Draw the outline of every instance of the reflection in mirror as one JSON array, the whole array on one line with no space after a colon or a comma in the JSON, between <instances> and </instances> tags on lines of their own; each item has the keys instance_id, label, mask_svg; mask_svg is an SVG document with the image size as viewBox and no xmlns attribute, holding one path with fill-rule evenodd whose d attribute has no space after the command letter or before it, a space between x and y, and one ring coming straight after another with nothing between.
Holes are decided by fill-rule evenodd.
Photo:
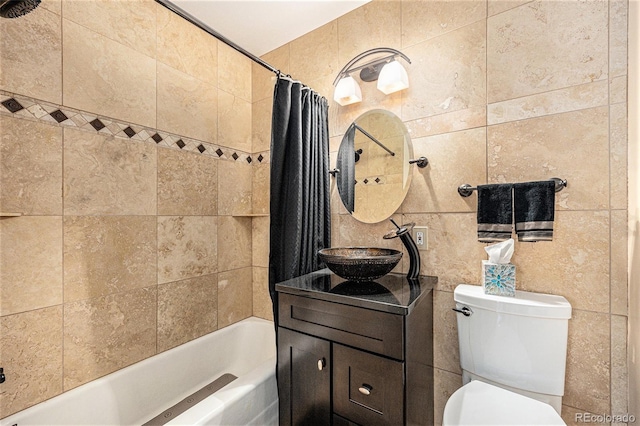
<instances>
[{"instance_id":1,"label":"reflection in mirror","mask_svg":"<svg viewBox=\"0 0 640 426\"><path fill-rule=\"evenodd\" d=\"M337 166L338 172L336 176L339 194L346 209L359 221L367 223L376 223L387 219L398 209L405 197L410 185L411 176L409 161L413 155L410 137L406 128L400 119L389 111L375 109L364 113L355 120L346 131L338 151Z\"/></svg>"}]
</instances>

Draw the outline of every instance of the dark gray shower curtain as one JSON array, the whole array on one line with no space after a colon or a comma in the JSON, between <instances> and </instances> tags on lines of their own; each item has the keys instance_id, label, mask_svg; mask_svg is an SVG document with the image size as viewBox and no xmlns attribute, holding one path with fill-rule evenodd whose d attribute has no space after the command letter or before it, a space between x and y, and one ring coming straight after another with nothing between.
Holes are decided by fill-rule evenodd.
<instances>
[{"instance_id":1,"label":"dark gray shower curtain","mask_svg":"<svg viewBox=\"0 0 640 426\"><path fill-rule=\"evenodd\" d=\"M330 198L329 165L328 104L325 98L302 84L280 76L275 86L272 119L270 192L270 244L269 267L269 289L273 305L274 321L278 322L276 283L320 269L317 253L319 249L330 247Z\"/></svg>"},{"instance_id":2,"label":"dark gray shower curtain","mask_svg":"<svg viewBox=\"0 0 640 426\"><path fill-rule=\"evenodd\" d=\"M336 165L339 171L336 178L340 197L347 211L352 214L355 208L355 135L356 127L352 124L347 130L340 145Z\"/></svg>"}]
</instances>

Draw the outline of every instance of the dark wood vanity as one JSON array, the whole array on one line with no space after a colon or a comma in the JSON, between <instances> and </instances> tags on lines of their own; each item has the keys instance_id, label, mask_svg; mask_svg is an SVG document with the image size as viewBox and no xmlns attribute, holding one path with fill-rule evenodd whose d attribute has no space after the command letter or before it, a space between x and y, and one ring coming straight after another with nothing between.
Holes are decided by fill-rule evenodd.
<instances>
[{"instance_id":1,"label":"dark wood vanity","mask_svg":"<svg viewBox=\"0 0 640 426\"><path fill-rule=\"evenodd\" d=\"M432 290L437 278L424 276L410 283L403 274L389 274L373 282L361 283L347 282L326 269L277 284L279 304L278 351L280 425L433 425L433 385Z\"/></svg>"}]
</instances>

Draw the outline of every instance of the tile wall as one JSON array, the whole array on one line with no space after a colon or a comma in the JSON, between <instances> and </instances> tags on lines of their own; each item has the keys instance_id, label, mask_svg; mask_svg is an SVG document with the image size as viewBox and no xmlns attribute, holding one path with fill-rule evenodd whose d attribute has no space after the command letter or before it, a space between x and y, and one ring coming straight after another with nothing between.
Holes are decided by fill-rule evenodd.
<instances>
[{"instance_id":1,"label":"tile wall","mask_svg":"<svg viewBox=\"0 0 640 426\"><path fill-rule=\"evenodd\" d=\"M268 174L268 146L252 151L252 74L251 61L151 0L109 1L44 0L37 10L19 19L0 19L0 213L22 213L22 217L0 217L0 363L8 379L0 389L0 418L87 382L252 315L255 299L257 316L271 317L261 304L266 294L251 291L253 278L262 279L264 262L265 245L252 252L253 229L266 219L249 217L253 207L266 212L268 200L263 193L253 197L252 178Z\"/></svg>"},{"instance_id":2,"label":"tile wall","mask_svg":"<svg viewBox=\"0 0 640 426\"><path fill-rule=\"evenodd\" d=\"M399 49L412 59L407 66L411 87L403 92L384 97L373 84L361 83L363 103L342 107L330 100L330 127L332 160L336 157L341 138L350 122L368 109L385 108L401 118L412 135L415 157L426 156L431 163L427 169L414 168L410 192L394 218L428 226L428 251L422 254L422 272L440 277L434 300L436 414L439 421L446 400L461 384L453 290L458 283L480 283L480 260L486 258L483 244L476 242L476 195L463 199L455 192L458 185L538 180L558 176L568 180L569 186L558 194L554 242L517 243L514 259L518 289L564 295L572 305L563 416L568 424L575 424L575 413L620 414L627 413L627 134L627 1L499 1L375 0L263 56L263 59L332 99L333 79L346 62L365 49L384 46ZM335 189L332 200L332 245L400 245L380 238L391 228L386 222L372 225L357 222L345 213ZM268 149L271 74L253 63L253 152ZM266 281L265 257L255 264L255 256L263 256L254 250L256 285ZM268 220L254 221L254 239L265 236ZM254 187L267 176L259 167L254 169Z\"/></svg>"}]
</instances>

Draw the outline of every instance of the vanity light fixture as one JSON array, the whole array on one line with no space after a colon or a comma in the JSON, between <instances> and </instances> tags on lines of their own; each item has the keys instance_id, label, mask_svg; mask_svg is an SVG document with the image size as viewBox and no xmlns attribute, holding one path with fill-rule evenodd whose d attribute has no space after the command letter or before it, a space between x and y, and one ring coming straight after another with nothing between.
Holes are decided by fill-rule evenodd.
<instances>
[{"instance_id":1,"label":"vanity light fixture","mask_svg":"<svg viewBox=\"0 0 640 426\"><path fill-rule=\"evenodd\" d=\"M409 87L408 76L404 67L395 58L400 57L410 64L410 59L401 52L395 49L382 47L368 50L351 59L341 70L334 81L334 100L342 106L348 105L362 101L362 92L357 82L350 74L358 70L361 81L367 82L378 81L377 88L385 94L390 94L405 89ZM362 60L375 54L375 58L363 64L357 64Z\"/></svg>"}]
</instances>

